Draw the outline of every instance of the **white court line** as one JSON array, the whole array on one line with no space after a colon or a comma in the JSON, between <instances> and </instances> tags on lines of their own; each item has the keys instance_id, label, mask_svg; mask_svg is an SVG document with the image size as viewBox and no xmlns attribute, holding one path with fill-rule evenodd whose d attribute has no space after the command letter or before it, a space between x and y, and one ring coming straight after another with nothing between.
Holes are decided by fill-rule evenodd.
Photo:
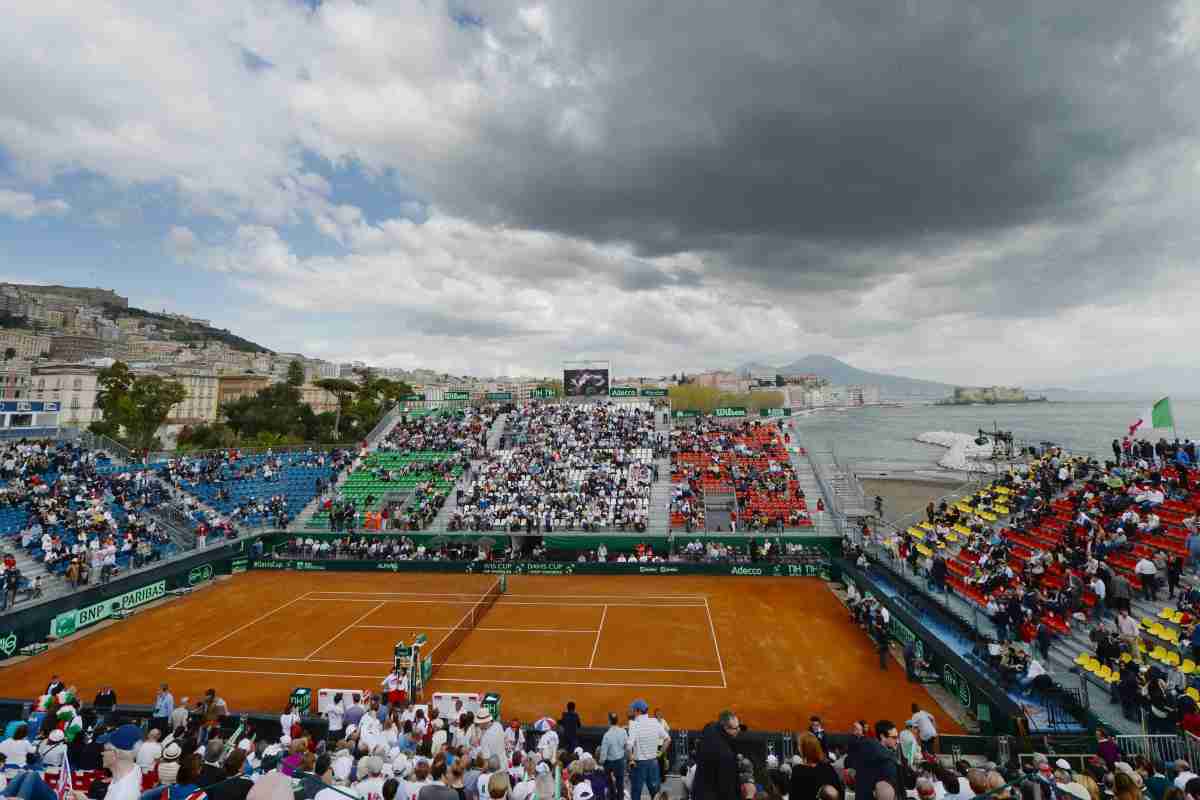
<instances>
[{"instance_id":1,"label":"white court line","mask_svg":"<svg viewBox=\"0 0 1200 800\"><path fill-rule=\"evenodd\" d=\"M354 627L358 623L367 618L376 611L385 606L388 602L384 601L378 603L370 610L357 618L351 623L343 628L331 638L311 652L306 658L306 660L310 658L335 641Z\"/></svg>"},{"instance_id":2,"label":"white court line","mask_svg":"<svg viewBox=\"0 0 1200 800\"><path fill-rule=\"evenodd\" d=\"M479 597L467 591L336 591L320 589L310 593L316 595L356 595L363 597L370 595L385 595L389 597ZM518 591L506 591L504 597L545 597L552 600L603 599L607 597L616 597L620 600L627 600L630 595L546 595L539 593L518 593ZM638 597L647 597L651 600L702 600L708 595L638 595Z\"/></svg>"},{"instance_id":3,"label":"white court line","mask_svg":"<svg viewBox=\"0 0 1200 800\"><path fill-rule=\"evenodd\" d=\"M295 662L316 663L380 664L392 665L393 661L346 660L340 659L311 658L246 656L225 655L197 654L188 658L217 659L238 660Z\"/></svg>"},{"instance_id":4,"label":"white court line","mask_svg":"<svg viewBox=\"0 0 1200 800\"><path fill-rule=\"evenodd\" d=\"M235 634L302 600L309 596L307 593L287 602L275 609L264 614L226 634L190 655L180 659L174 663L179 664L193 656L199 654L217 644L226 640Z\"/></svg>"},{"instance_id":5,"label":"white court line","mask_svg":"<svg viewBox=\"0 0 1200 800\"><path fill-rule=\"evenodd\" d=\"M719 670L680 668L664 668L650 667L628 668L523 665L491 664L476 664L449 662L434 662L439 667L485 668L490 669L595 671L602 672L614 671L621 672L670 672L694 674L717 674ZM392 665L393 661L350 660L317 658L275 657L220 655L196 655L188 657L215 660L235 660L294 662L313 663L339 663L369 665Z\"/></svg>"},{"instance_id":6,"label":"white court line","mask_svg":"<svg viewBox=\"0 0 1200 800\"><path fill-rule=\"evenodd\" d=\"M584 682L499 680L486 678L475 681L454 678L454 679L435 679L430 683L454 682L476 684L484 683L505 684L573 686L628 688L667 688L690 689L723 689L723 686L632 683L602 683ZM168 667L170 670L228 674L243 674L290 677L323 677L353 679L379 679L380 675L352 675L337 673L306 673L210 668L176 667Z\"/></svg>"},{"instance_id":7,"label":"white court line","mask_svg":"<svg viewBox=\"0 0 1200 800\"><path fill-rule=\"evenodd\" d=\"M591 668L594 663L606 617L608 605L605 605L602 614L602 618L596 631L596 637L593 649L588 667Z\"/></svg>"},{"instance_id":8,"label":"white court line","mask_svg":"<svg viewBox=\"0 0 1200 800\"><path fill-rule=\"evenodd\" d=\"M564 670L580 671L585 670L597 671L662 672L697 673L717 674L720 670L694 669L688 668L684 669L648 667L630 668L553 666L512 665L496 664L470 664L446 662L436 662L436 666L447 667L486 668L497 669Z\"/></svg>"},{"instance_id":9,"label":"white court line","mask_svg":"<svg viewBox=\"0 0 1200 800\"><path fill-rule=\"evenodd\" d=\"M727 688L726 676L724 671L723 662L712 617L707 598L705 598L704 606L707 614L714 646L717 655L722 681L722 688Z\"/></svg>"},{"instance_id":10,"label":"white court line","mask_svg":"<svg viewBox=\"0 0 1200 800\"><path fill-rule=\"evenodd\" d=\"M593 634L599 632L593 629L538 629L491 627L477 627L471 630L495 632L520 632ZM355 627L369 629L395 629L406 630L410 629L423 630L454 630L454 626L433 626L412 624L414 625L360 625Z\"/></svg>"},{"instance_id":11,"label":"white court line","mask_svg":"<svg viewBox=\"0 0 1200 800\"><path fill-rule=\"evenodd\" d=\"M549 606L558 608L565 607L585 607L590 608L608 606L661 609L662 608L705 608L704 604L698 602L676 603L575 603L510 601L500 600L494 604L492 608L518 606ZM418 605L476 605L479 601L460 600L444 601L388 600L388 604L397 605L413 604ZM359 598L332 598L310 597L311 601L374 603L379 601L373 599Z\"/></svg>"}]
</instances>

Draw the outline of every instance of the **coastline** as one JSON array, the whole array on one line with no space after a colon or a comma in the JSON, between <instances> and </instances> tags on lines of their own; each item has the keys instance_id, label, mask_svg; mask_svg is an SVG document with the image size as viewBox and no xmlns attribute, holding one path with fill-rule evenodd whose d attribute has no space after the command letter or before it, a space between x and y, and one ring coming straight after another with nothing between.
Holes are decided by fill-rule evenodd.
<instances>
[{"instance_id":1,"label":"coastline","mask_svg":"<svg viewBox=\"0 0 1200 800\"><path fill-rule=\"evenodd\" d=\"M890 475L885 477L863 476L861 480L869 506L876 494L884 499L884 518L890 521L915 514L922 514L928 503L949 495L957 496L964 493L956 490L966 482L960 478L952 482L896 475Z\"/></svg>"}]
</instances>

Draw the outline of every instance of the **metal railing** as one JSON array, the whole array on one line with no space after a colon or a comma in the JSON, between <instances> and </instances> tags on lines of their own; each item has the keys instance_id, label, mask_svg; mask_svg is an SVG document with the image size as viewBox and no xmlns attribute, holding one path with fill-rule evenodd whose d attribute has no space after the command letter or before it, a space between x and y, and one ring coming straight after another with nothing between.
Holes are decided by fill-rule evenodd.
<instances>
[{"instance_id":1,"label":"metal railing","mask_svg":"<svg viewBox=\"0 0 1200 800\"><path fill-rule=\"evenodd\" d=\"M104 435L95 433L86 429L79 429L78 437L81 444L91 450L104 450L125 463L129 463L134 460L132 452L128 447Z\"/></svg>"},{"instance_id":2,"label":"metal railing","mask_svg":"<svg viewBox=\"0 0 1200 800\"><path fill-rule=\"evenodd\" d=\"M380 420L367 436L366 439L369 445L374 443L400 415L402 412L398 403Z\"/></svg>"},{"instance_id":3,"label":"metal railing","mask_svg":"<svg viewBox=\"0 0 1200 800\"><path fill-rule=\"evenodd\" d=\"M1117 735L1115 739L1121 752L1127 756L1138 754L1167 763L1184 760L1193 765L1198 763L1197 759L1200 755L1200 740L1189 734L1185 736L1155 734L1141 734L1137 735Z\"/></svg>"}]
</instances>

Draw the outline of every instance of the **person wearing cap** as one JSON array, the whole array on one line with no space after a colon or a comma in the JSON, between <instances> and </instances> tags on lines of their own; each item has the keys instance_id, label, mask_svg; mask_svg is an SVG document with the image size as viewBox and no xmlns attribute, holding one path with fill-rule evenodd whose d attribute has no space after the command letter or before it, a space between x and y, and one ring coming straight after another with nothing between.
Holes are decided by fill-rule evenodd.
<instances>
[{"instance_id":1,"label":"person wearing cap","mask_svg":"<svg viewBox=\"0 0 1200 800\"><path fill-rule=\"evenodd\" d=\"M135 764L134 755L136 748L142 737L141 729L134 725L125 724L100 739L102 746L102 765L112 773L112 780L103 800L138 800L142 791L142 770Z\"/></svg>"},{"instance_id":2,"label":"person wearing cap","mask_svg":"<svg viewBox=\"0 0 1200 800\"><path fill-rule=\"evenodd\" d=\"M930 712L921 708L917 703L913 703L911 707L913 713L909 724L916 723L918 736L922 747L927 753L937 754L939 750L938 743L938 735L934 718Z\"/></svg>"},{"instance_id":3,"label":"person wearing cap","mask_svg":"<svg viewBox=\"0 0 1200 800\"><path fill-rule=\"evenodd\" d=\"M37 747L37 755L45 767L61 767L67 750L64 731L55 728L48 735Z\"/></svg>"},{"instance_id":4,"label":"person wearing cap","mask_svg":"<svg viewBox=\"0 0 1200 800\"><path fill-rule=\"evenodd\" d=\"M1057 788L1074 800L1091 800L1090 794L1084 785L1076 781L1070 765L1065 759L1060 758L1055 761L1053 773L1054 781Z\"/></svg>"},{"instance_id":5,"label":"person wearing cap","mask_svg":"<svg viewBox=\"0 0 1200 800\"><path fill-rule=\"evenodd\" d=\"M507 755L506 751L504 731L499 721L494 720L489 710L483 707L476 718L476 723L480 733L479 746L482 754L486 757L495 757L501 760L505 759Z\"/></svg>"},{"instance_id":6,"label":"person wearing cap","mask_svg":"<svg viewBox=\"0 0 1200 800\"><path fill-rule=\"evenodd\" d=\"M630 759L633 763L631 774L631 800L641 800L643 786L648 789L652 798L657 795L661 781L658 760L661 750L669 743L669 736L658 721L647 714L648 706L644 700L638 699L630 706L635 716L629 727L629 737L628 748Z\"/></svg>"},{"instance_id":7,"label":"person wearing cap","mask_svg":"<svg viewBox=\"0 0 1200 800\"><path fill-rule=\"evenodd\" d=\"M171 786L176 784L181 765L182 749L179 741L172 741L163 746L161 757L157 765L158 783L163 786Z\"/></svg>"}]
</instances>

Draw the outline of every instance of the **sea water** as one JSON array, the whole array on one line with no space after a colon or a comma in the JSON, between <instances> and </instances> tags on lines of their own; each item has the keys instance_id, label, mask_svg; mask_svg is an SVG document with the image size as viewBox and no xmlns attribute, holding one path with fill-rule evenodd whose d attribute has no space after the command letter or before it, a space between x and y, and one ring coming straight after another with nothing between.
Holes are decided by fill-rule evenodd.
<instances>
[{"instance_id":1,"label":"sea water","mask_svg":"<svg viewBox=\"0 0 1200 800\"><path fill-rule=\"evenodd\" d=\"M913 405L896 407L888 406L851 408L843 411L821 410L809 416L791 418L792 429L804 445L820 450L834 449L839 460L863 468L928 469L946 452L945 448L914 442L914 437L930 430L975 433L981 429L990 432L994 427L1011 432L1017 441L1034 444L1050 442L1076 452L1094 454L1098 459L1111 458L1111 439L1123 437L1144 409L1130 402L1044 402L1036 403L960 406ZM1200 401L1171 401L1179 437L1200 439ZM1160 436L1173 437L1170 430L1152 431L1155 440Z\"/></svg>"}]
</instances>

